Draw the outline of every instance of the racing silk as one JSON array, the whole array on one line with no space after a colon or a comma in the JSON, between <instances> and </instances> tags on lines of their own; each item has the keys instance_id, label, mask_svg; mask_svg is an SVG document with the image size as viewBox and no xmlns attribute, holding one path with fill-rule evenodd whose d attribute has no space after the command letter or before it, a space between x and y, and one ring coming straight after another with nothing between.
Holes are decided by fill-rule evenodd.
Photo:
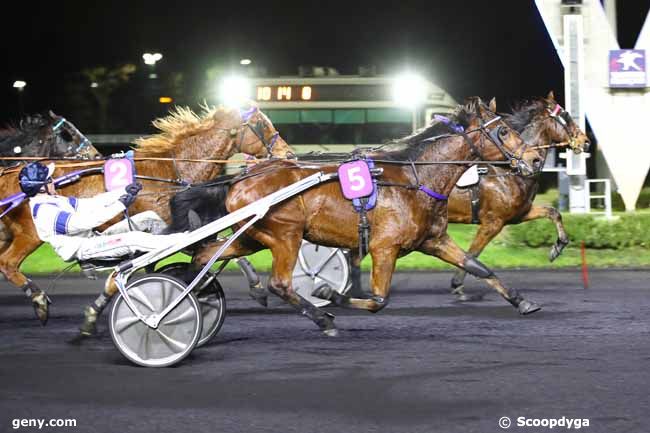
<instances>
[{"instance_id":1,"label":"racing silk","mask_svg":"<svg viewBox=\"0 0 650 433\"><path fill-rule=\"evenodd\" d=\"M67 261L75 256L84 239L94 235L92 230L108 221L123 211L126 207L117 199L126 193L123 187L117 190L100 194L91 198L79 198L45 194L41 193L31 198L29 202L32 216L39 238L43 241L51 244L58 255Z\"/></svg>"}]
</instances>

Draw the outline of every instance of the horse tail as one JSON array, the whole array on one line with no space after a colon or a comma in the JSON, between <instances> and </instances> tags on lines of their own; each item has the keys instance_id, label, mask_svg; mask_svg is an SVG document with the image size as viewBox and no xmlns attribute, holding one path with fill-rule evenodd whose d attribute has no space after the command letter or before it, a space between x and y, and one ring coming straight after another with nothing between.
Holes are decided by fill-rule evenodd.
<instances>
[{"instance_id":1,"label":"horse tail","mask_svg":"<svg viewBox=\"0 0 650 433\"><path fill-rule=\"evenodd\" d=\"M177 233L196 229L228 214L225 204L225 199L230 187L229 183L213 185L199 185L193 186L175 195L170 201L172 222L166 231L169 233Z\"/></svg>"}]
</instances>

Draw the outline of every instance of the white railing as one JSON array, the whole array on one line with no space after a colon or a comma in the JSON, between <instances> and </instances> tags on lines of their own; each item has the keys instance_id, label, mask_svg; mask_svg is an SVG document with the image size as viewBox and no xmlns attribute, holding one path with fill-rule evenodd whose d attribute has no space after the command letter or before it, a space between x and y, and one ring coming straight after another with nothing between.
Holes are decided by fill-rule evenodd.
<instances>
[{"instance_id":1,"label":"white railing","mask_svg":"<svg viewBox=\"0 0 650 433\"><path fill-rule=\"evenodd\" d=\"M611 183L610 179L586 179L584 184L585 192L585 209L587 213L594 213L603 214L608 219L612 219L611 192ZM592 211L592 200L604 200L604 211ZM591 189L592 184L603 184L604 190L602 194L597 193L593 195Z\"/></svg>"}]
</instances>

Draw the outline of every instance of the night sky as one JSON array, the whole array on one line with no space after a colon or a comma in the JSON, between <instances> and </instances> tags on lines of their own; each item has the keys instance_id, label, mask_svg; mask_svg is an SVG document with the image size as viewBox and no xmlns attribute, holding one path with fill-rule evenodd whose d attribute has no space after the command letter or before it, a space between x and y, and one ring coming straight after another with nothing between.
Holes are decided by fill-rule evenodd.
<instances>
[{"instance_id":1,"label":"night sky","mask_svg":"<svg viewBox=\"0 0 650 433\"><path fill-rule=\"evenodd\" d=\"M387 3L383 2L195 1L63 1L56 2L4 2L3 23L0 28L6 62L0 73L1 98L0 123L18 117L16 92L11 86L15 79L28 81L25 93L25 108L28 113L65 106L60 90L71 75L85 67L100 65L111 66L126 62L142 65L141 54L147 51L160 51L165 56L159 67L182 72L188 81L199 80L210 65L237 65L240 58L246 57L267 68L270 75L296 75L298 65L321 65L335 67L341 74L356 74L358 65L374 65L383 73L397 72L408 64L459 99L469 95L494 96L504 104L520 98L544 94L552 88L562 98L562 68L532 0L500 0L496 1L456 0L403 1ZM626 48L633 46L650 4L650 0L619 0L619 42Z\"/></svg>"}]
</instances>

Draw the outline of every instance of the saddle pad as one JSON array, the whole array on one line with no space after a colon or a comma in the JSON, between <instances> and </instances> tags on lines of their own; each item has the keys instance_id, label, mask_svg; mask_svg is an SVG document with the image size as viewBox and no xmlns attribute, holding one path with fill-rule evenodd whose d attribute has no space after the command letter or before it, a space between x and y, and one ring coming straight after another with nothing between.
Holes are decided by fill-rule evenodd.
<instances>
[{"instance_id":1,"label":"saddle pad","mask_svg":"<svg viewBox=\"0 0 650 433\"><path fill-rule=\"evenodd\" d=\"M477 184L479 181L479 177L478 168L475 164L465 171L456 184L457 187L465 187Z\"/></svg>"},{"instance_id":2,"label":"saddle pad","mask_svg":"<svg viewBox=\"0 0 650 433\"><path fill-rule=\"evenodd\" d=\"M134 182L135 180L135 169L133 161L128 158L119 158L115 159L108 159L104 165L104 182L106 191L111 191L122 188Z\"/></svg>"}]
</instances>

